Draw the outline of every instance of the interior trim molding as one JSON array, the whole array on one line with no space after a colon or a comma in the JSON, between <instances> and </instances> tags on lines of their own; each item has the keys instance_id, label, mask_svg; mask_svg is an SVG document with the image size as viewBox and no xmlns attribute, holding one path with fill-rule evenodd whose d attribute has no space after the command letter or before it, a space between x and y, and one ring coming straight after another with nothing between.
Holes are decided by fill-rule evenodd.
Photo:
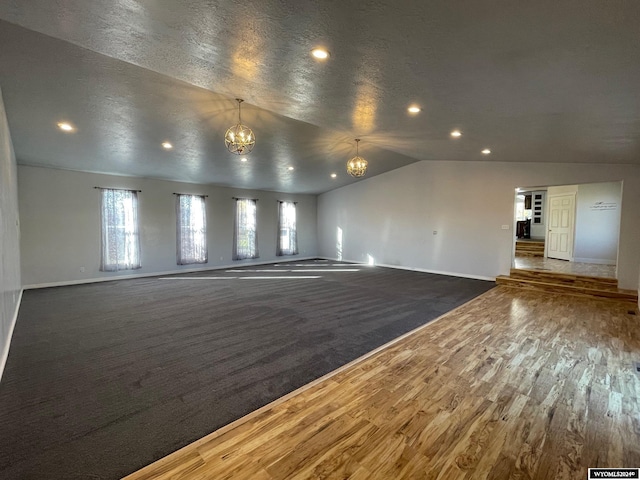
<instances>
[{"instance_id":1,"label":"interior trim molding","mask_svg":"<svg viewBox=\"0 0 640 480\"><path fill-rule=\"evenodd\" d=\"M15 326L17 322L18 315L21 304L22 297L24 289L20 289L18 296L18 300L16 304L14 314L10 326L8 335L6 341L5 345L3 346L2 355L0 358L0 381L1 383L4 371L8 358L9 351Z\"/></svg>"},{"instance_id":2,"label":"interior trim molding","mask_svg":"<svg viewBox=\"0 0 640 480\"><path fill-rule=\"evenodd\" d=\"M22 286L24 290L85 284L121 280L149 277L170 275L206 271L212 271L249 266L275 264L311 260L321 258L317 256L294 257L287 256L280 260L273 260L261 262L241 262L226 265L213 266L194 268L166 271L144 273L128 275L117 275L106 277L102 277L65 281L26 285Z\"/></svg>"},{"instance_id":3,"label":"interior trim molding","mask_svg":"<svg viewBox=\"0 0 640 480\"><path fill-rule=\"evenodd\" d=\"M383 267L397 269L427 273L450 276L473 279L491 281L495 281L497 277L492 277L461 273L457 272L451 272L419 268L379 263L375 263L374 266L378 266ZM322 259L332 261L342 261L355 264L368 265L366 262L356 261L345 259L339 260L336 258L319 256Z\"/></svg>"}]
</instances>

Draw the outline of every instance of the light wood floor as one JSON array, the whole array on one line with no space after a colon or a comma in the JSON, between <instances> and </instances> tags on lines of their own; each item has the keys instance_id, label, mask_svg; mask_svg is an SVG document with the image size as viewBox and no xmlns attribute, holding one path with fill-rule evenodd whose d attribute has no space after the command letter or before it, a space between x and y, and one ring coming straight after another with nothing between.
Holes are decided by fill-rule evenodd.
<instances>
[{"instance_id":1,"label":"light wood floor","mask_svg":"<svg viewBox=\"0 0 640 480\"><path fill-rule=\"evenodd\" d=\"M534 292L498 287L368 358L316 383L306 390L262 410L245 421L239 421L132 475L126 479L332 479L460 479L465 478L586 479L588 467L640 467L640 379L632 362L640 360L640 317L629 314L630 304Z\"/></svg>"},{"instance_id":2,"label":"light wood floor","mask_svg":"<svg viewBox=\"0 0 640 480\"><path fill-rule=\"evenodd\" d=\"M605 265L588 263L572 262L542 257L530 257L516 256L514 260L514 268L519 269L527 269L551 271L552 272L591 276L607 278L616 278L616 265Z\"/></svg>"}]
</instances>

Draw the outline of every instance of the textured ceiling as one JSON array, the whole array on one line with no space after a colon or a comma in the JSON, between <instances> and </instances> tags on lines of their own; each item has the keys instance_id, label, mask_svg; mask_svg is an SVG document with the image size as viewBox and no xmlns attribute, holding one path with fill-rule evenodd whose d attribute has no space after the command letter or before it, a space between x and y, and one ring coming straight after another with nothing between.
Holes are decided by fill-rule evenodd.
<instances>
[{"instance_id":1,"label":"textured ceiling","mask_svg":"<svg viewBox=\"0 0 640 480\"><path fill-rule=\"evenodd\" d=\"M0 3L0 78L16 152L20 163L293 192L319 193L353 181L344 172L345 161L354 154L353 137L362 138L361 153L370 163L370 176L420 160L640 163L640 2L633 0L538 0L534 2L492 1L288 1L168 1L26 0ZM225 150L222 139L225 129L236 121L234 97L244 97L243 119L257 134L256 148L244 165ZM78 131L70 136L55 130L55 123L64 117L78 125ZM330 60L318 63L308 53L319 44L331 50ZM405 108L414 101L424 108L418 116L410 117ZM159 145L166 138L177 147L164 152ZM450 139L449 132L458 127L464 134L459 140ZM479 153L485 146L493 151L488 157Z\"/></svg>"}]
</instances>

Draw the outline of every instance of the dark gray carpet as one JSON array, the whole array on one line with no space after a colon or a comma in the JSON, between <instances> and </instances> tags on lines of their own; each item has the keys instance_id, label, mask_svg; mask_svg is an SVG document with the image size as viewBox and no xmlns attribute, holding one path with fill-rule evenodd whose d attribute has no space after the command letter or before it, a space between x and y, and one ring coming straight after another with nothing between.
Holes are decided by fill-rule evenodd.
<instances>
[{"instance_id":1,"label":"dark gray carpet","mask_svg":"<svg viewBox=\"0 0 640 480\"><path fill-rule=\"evenodd\" d=\"M330 267L334 262L314 261L273 266L248 267L241 272L212 271L181 275L185 277L239 277L234 279L170 280L149 278L25 291L6 369L0 387L0 479L115 479L132 472L458 306L495 286L490 282L375 267L348 265ZM316 276L320 279L242 279L249 276ZM356 272L326 272L328 268L356 268Z\"/></svg>"}]
</instances>

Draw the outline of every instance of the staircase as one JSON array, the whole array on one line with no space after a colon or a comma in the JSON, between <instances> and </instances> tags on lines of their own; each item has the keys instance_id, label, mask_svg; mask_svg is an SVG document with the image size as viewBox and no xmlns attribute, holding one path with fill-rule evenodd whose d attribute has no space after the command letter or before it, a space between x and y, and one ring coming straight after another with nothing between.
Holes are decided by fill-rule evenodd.
<instances>
[{"instance_id":1,"label":"staircase","mask_svg":"<svg viewBox=\"0 0 640 480\"><path fill-rule=\"evenodd\" d=\"M619 289L617 280L612 278L604 278L536 270L510 269L510 276L500 276L496 278L496 284L505 286L528 289L553 293L561 293L633 302L637 304L638 300L638 295L636 291Z\"/></svg>"},{"instance_id":2,"label":"staircase","mask_svg":"<svg viewBox=\"0 0 640 480\"><path fill-rule=\"evenodd\" d=\"M523 256L534 257L544 257L545 240L517 240L516 243L515 255L523 257Z\"/></svg>"}]
</instances>

